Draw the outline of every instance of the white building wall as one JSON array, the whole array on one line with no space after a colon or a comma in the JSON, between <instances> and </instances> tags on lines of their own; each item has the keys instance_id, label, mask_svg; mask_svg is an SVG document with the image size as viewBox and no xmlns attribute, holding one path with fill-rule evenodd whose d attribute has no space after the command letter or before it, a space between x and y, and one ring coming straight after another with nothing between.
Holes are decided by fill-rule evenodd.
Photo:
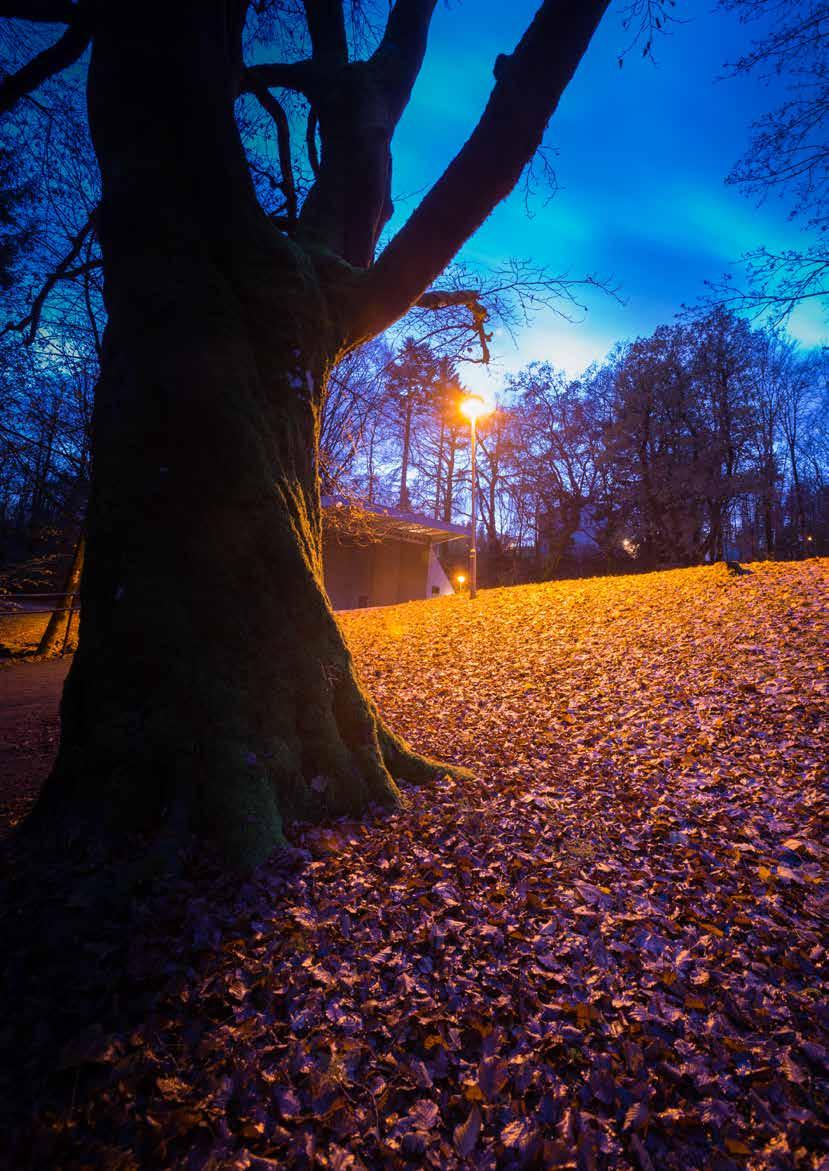
<instances>
[{"instance_id":1,"label":"white building wall","mask_svg":"<svg viewBox=\"0 0 829 1171\"><path fill-rule=\"evenodd\" d=\"M441 595L449 595L455 592L451 583L438 559L436 551L433 546L429 551L429 557L426 588L426 597Z\"/></svg>"}]
</instances>

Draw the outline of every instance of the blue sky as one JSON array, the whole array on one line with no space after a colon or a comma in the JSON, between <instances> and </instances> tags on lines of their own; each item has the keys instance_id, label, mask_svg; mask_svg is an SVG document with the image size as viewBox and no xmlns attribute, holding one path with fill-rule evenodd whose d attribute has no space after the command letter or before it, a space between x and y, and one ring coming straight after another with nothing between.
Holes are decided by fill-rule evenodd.
<instances>
[{"instance_id":1,"label":"blue sky","mask_svg":"<svg viewBox=\"0 0 829 1171\"><path fill-rule=\"evenodd\" d=\"M723 180L746 147L750 123L782 96L782 91L749 78L717 81L724 65L744 52L749 34L733 15L717 10L712 0L684 0L676 7L685 21L656 43L656 66L632 51L620 71L617 57L627 41L620 24L621 3L613 4L551 122L544 142L558 153L554 160L560 191L547 206L536 196L528 219L523 192L518 190L494 212L461 254L476 264L496 263L511 256L529 258L577 278L591 272L619 283L625 305L599 293L589 294L589 312L573 325L545 312L519 334L517 348L508 336L496 335L492 371L467 366L463 380L481 390L495 390L505 373L532 359L546 359L574 373L603 357L617 340L646 334L704 294L704 280L717 278L747 250L761 244L778 247L802 245L801 229L788 220L786 206L775 199L758 207ZM436 179L477 122L492 83L492 65L498 53L512 49L535 9L529 0L467 0L438 6L426 62L395 140L395 227L414 207L420 194ZM828 340L823 312L814 305L798 310L790 324L791 333L806 346Z\"/></svg>"}]
</instances>

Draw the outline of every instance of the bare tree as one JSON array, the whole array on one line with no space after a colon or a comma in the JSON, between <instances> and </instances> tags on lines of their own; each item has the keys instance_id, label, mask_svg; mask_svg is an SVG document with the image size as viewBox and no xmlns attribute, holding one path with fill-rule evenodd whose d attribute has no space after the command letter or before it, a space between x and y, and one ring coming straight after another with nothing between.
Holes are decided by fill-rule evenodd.
<instances>
[{"instance_id":1,"label":"bare tree","mask_svg":"<svg viewBox=\"0 0 829 1171\"><path fill-rule=\"evenodd\" d=\"M446 521L453 520L457 502L456 491L463 473L459 458L468 426L459 409L463 392L454 364L448 359L433 355L430 375L412 441L412 457L417 476L415 500L418 508Z\"/></svg>"},{"instance_id":2,"label":"bare tree","mask_svg":"<svg viewBox=\"0 0 829 1171\"><path fill-rule=\"evenodd\" d=\"M778 377L779 409L779 424L789 473L793 505L794 550L801 554L806 551L809 534L806 478L803 467L809 465L813 436L819 429L825 403L818 390L821 380L825 378L825 359L818 355L801 356L791 349L781 364ZM825 433L826 425L824 419L822 428Z\"/></svg>"},{"instance_id":3,"label":"bare tree","mask_svg":"<svg viewBox=\"0 0 829 1171\"><path fill-rule=\"evenodd\" d=\"M705 535L701 553L711 560L726 560L726 538L732 508L739 494L746 488L755 486L755 471L749 465L752 429L754 425L753 406L755 347L751 331L746 322L718 308L696 322L693 327L693 339L688 339L689 371L692 380L694 400L699 410L699 420L705 440L705 448L698 456L698 464L704 471L700 486L705 494L706 510Z\"/></svg>"},{"instance_id":4,"label":"bare tree","mask_svg":"<svg viewBox=\"0 0 829 1171\"><path fill-rule=\"evenodd\" d=\"M546 550L547 572L555 571L581 524L586 508L593 503L600 454L599 441L602 425L594 416L593 405L580 382L570 380L547 363L533 363L510 381L510 390L516 394L522 432L520 450L530 468Z\"/></svg>"},{"instance_id":5,"label":"bare tree","mask_svg":"<svg viewBox=\"0 0 829 1171\"><path fill-rule=\"evenodd\" d=\"M393 358L389 347L380 339L351 352L335 367L328 380L322 408L320 428L320 479L322 493L350 493L358 487L360 456L370 450L367 495L371 500L377 427L382 418L387 396L386 377Z\"/></svg>"},{"instance_id":6,"label":"bare tree","mask_svg":"<svg viewBox=\"0 0 829 1171\"><path fill-rule=\"evenodd\" d=\"M408 336L387 372L387 406L399 429L400 468L397 506L404 510L410 509L409 473L417 423L427 409L438 372L432 353L428 346Z\"/></svg>"},{"instance_id":7,"label":"bare tree","mask_svg":"<svg viewBox=\"0 0 829 1171\"><path fill-rule=\"evenodd\" d=\"M777 550L780 513L781 461L778 449L778 439L782 405L782 382L790 357L791 345L783 342L775 335L763 337L758 347L753 374L753 390L754 424L752 436L757 473L758 519L762 538L761 545L767 557L773 558ZM757 551L752 544L752 556Z\"/></svg>"}]
</instances>

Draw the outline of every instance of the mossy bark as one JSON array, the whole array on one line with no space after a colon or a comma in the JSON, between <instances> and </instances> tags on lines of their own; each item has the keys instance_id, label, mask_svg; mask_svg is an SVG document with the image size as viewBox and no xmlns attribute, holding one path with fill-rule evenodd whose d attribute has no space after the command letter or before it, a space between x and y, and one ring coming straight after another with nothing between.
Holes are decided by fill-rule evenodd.
<instances>
[{"instance_id":1,"label":"mossy bark","mask_svg":"<svg viewBox=\"0 0 829 1171\"><path fill-rule=\"evenodd\" d=\"M394 776L422 776L438 770L384 730L360 685L322 585L320 514L316 457L321 396L341 342L319 271L306 252L273 228L255 201L233 119L238 37L204 36L205 5L182 4L164 21L168 37L159 45L152 20L139 20L125 43L120 16L97 31L90 74L91 127L102 170L104 196L98 218L109 320L93 422L93 467L79 647L64 690L60 752L35 818L89 830L194 833L216 839L234 862L249 866L265 858L280 841L285 817L317 818L400 801ZM221 23L227 10L213 1L207 6ZM217 102L215 79L225 73L228 82Z\"/></svg>"}]
</instances>

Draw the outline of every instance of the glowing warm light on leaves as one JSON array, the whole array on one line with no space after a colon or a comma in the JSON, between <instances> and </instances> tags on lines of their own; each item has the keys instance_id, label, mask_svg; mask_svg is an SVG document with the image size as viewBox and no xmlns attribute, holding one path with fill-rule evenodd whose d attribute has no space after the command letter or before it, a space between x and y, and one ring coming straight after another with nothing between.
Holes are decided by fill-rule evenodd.
<instances>
[{"instance_id":1,"label":"glowing warm light on leaves","mask_svg":"<svg viewBox=\"0 0 829 1171\"><path fill-rule=\"evenodd\" d=\"M583 1166L608 1166L604 1151L633 1151L635 1168L816 1167L808 1147L822 1126L821 1101L810 1092L826 1059L821 1037L825 868L825 608L829 558L753 565L741 576L718 566L485 590L474 607L439 598L340 615L350 650L385 720L422 752L465 764L473 776L444 774L389 817L294 824L289 842L236 903L208 901L199 886L140 925L129 943L137 980L164 955L176 955L177 975L161 995L159 1015L138 1018L116 1034L82 1035L60 1057L82 1088L93 1060L98 1093L85 1095L82 1139L45 1117L38 1125L54 1166L76 1165L78 1140L104 1164L116 1125L136 1142L211 1143L212 1165L231 1165L218 1128L268 1155L260 1165L299 1166L306 1162L308 1127L316 1126L326 1166L403 1166L447 1166L563 1166L576 1134ZM230 1045L241 1090L229 1103L225 1073ZM735 1107L737 1081L750 1083L750 1110ZM372 1093L345 1095L348 1085L371 1086Z\"/></svg>"}]
</instances>

